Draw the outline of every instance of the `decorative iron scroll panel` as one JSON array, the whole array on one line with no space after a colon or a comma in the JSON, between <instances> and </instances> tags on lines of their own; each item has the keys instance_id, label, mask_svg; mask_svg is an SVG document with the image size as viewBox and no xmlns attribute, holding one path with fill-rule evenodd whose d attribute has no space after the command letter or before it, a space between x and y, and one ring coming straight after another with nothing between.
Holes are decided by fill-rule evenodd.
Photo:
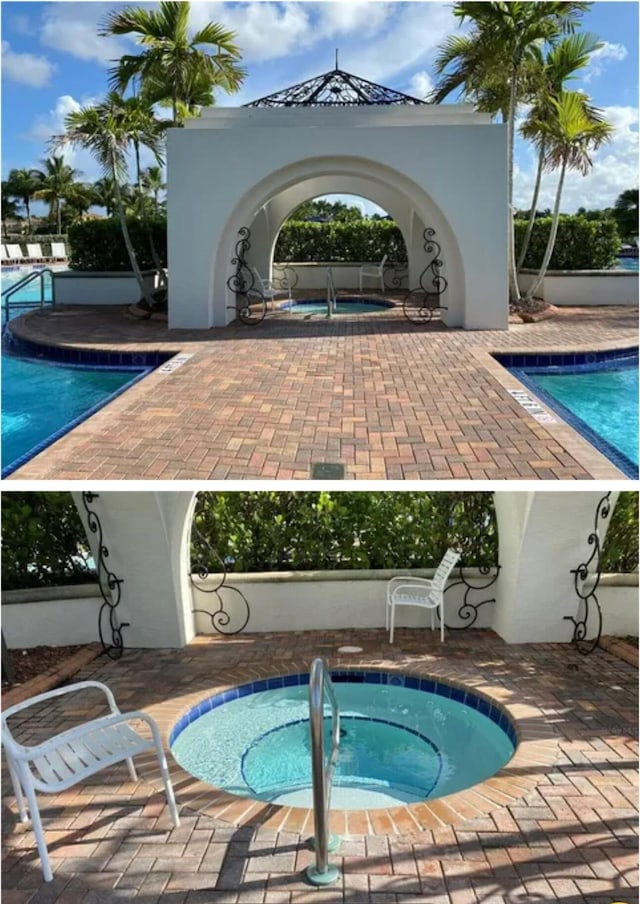
<instances>
[{"instance_id":1,"label":"decorative iron scroll panel","mask_svg":"<svg viewBox=\"0 0 640 904\"><path fill-rule=\"evenodd\" d=\"M240 320L247 325L255 325L261 322L266 314L266 300L256 280L255 273L247 263L246 254L251 249L250 232L249 227L241 227L231 264L236 270L227 280L227 287L236 295L236 304L233 308Z\"/></svg>"},{"instance_id":2,"label":"decorative iron scroll panel","mask_svg":"<svg viewBox=\"0 0 640 904\"><path fill-rule=\"evenodd\" d=\"M431 321L437 309L448 309L440 303L441 296L447 290L448 282L441 272L443 264L441 257L441 247L435 236L435 230L431 227L426 227L423 232L424 250L428 258L428 262L419 277L419 286L408 292L403 303L403 311L406 318L415 324L425 324Z\"/></svg>"},{"instance_id":3,"label":"decorative iron scroll panel","mask_svg":"<svg viewBox=\"0 0 640 904\"><path fill-rule=\"evenodd\" d=\"M112 659L119 659L124 651L122 630L130 625L126 622L119 623L116 611L121 599L121 586L124 580L117 577L107 564L109 549L104 543L102 524L96 511L90 507L94 500L99 498L100 494L88 492L82 492L82 499L87 518L87 524L90 532L97 535L98 554L97 571L100 591L103 601L99 611L98 622L99 636L104 652ZM105 618L108 618L108 627L111 632L111 643L106 642L103 627Z\"/></svg>"},{"instance_id":4,"label":"decorative iron scroll panel","mask_svg":"<svg viewBox=\"0 0 640 904\"><path fill-rule=\"evenodd\" d=\"M228 635L240 633L247 625L250 615L250 606L244 594L235 587L227 583L229 559L223 559L193 523L192 530L201 544L207 548L207 561L215 560L219 565L213 573L206 562L195 563L191 562L189 570L190 581L194 589L215 596L217 603L217 608L211 610L194 607L191 612L205 614L210 618L212 625L218 633ZM206 587L203 582L213 574L219 575L218 582L215 587ZM224 594L235 594L234 600L235 604L226 608ZM201 583L197 582L195 578L199 579Z\"/></svg>"},{"instance_id":5,"label":"decorative iron scroll panel","mask_svg":"<svg viewBox=\"0 0 640 904\"><path fill-rule=\"evenodd\" d=\"M594 529L589 535L587 541L593 549L589 558L570 571L574 576L574 589L579 599L577 616L565 616L564 620L570 621L575 625L572 640L581 654L588 655L598 646L602 630L602 613L596 593L600 580L602 568L602 550L600 538L600 526L609 516L611 509L611 491L599 500L594 517ZM586 587L586 581L593 576L593 582L588 590ZM587 636L591 627L596 631L590 640Z\"/></svg>"},{"instance_id":6,"label":"decorative iron scroll panel","mask_svg":"<svg viewBox=\"0 0 640 904\"><path fill-rule=\"evenodd\" d=\"M445 590L445 595L454 588L461 585L465 587L463 601L458 610L459 624L455 625L450 624L445 621L445 626L448 630L457 631L465 630L472 627L476 623L478 616L478 611L481 607L496 601L494 597L483 598L479 600L472 598L475 593L482 594L497 582L501 566L480 566L473 569L480 573L480 577L470 578L465 574L463 565L458 568L459 575L458 579L449 584Z\"/></svg>"}]
</instances>

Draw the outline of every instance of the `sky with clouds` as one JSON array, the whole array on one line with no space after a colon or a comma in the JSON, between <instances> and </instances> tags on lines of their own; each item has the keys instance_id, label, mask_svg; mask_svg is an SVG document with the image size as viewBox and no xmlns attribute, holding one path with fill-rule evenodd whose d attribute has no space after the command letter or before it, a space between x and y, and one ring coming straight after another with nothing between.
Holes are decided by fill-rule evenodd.
<instances>
[{"instance_id":1,"label":"sky with clouds","mask_svg":"<svg viewBox=\"0 0 640 904\"><path fill-rule=\"evenodd\" d=\"M192 4L191 21L195 28L212 19L235 31L248 76L239 94L218 97L218 105L239 105L333 68L338 47L340 68L421 98L433 85L433 61L440 42L459 28L448 3L414 0L403 2L331 0L320 2L225 2L202 0ZM96 28L108 12L129 4L104 2L31 2L27 0L3 0L1 7L2 33L2 178L13 168L35 167L46 154L50 136L61 131L66 113L105 95L109 65L124 52L136 52L130 37L100 38ZM563 209L569 213L581 206L589 208L611 206L620 192L638 184L638 3L599 0L583 18L583 30L595 34L604 43L580 78L571 85L588 93L616 128L614 139L595 154L591 175L568 174L563 195ZM516 149L515 205L528 208L535 175L535 153L521 141ZM75 151L69 160L87 182L101 175L87 153ZM539 207L552 206L556 175L545 176Z\"/></svg>"}]
</instances>

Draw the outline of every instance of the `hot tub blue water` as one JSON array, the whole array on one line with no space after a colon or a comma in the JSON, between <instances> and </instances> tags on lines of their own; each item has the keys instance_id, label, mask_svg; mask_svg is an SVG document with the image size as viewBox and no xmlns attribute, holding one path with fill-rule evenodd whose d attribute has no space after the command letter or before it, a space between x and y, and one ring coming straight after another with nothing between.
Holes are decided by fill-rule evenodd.
<instances>
[{"instance_id":1,"label":"hot tub blue water","mask_svg":"<svg viewBox=\"0 0 640 904\"><path fill-rule=\"evenodd\" d=\"M392 806L440 797L481 782L499 770L514 755L515 731L503 712L473 693L431 680L391 674L350 671L332 676L341 713L341 744L331 801L333 809L353 809ZM171 733L170 746L175 759L187 771L207 783L241 796L294 806L311 806L311 769L308 709L308 675L294 675L255 682L203 701L178 722ZM328 708L325 717L325 740L328 751L331 735Z\"/></svg>"},{"instance_id":2,"label":"hot tub blue water","mask_svg":"<svg viewBox=\"0 0 640 904\"><path fill-rule=\"evenodd\" d=\"M638 349L630 349L617 352L587 353L546 356L504 355L496 356L516 377L606 456L629 477L638 478Z\"/></svg>"},{"instance_id":3,"label":"hot tub blue water","mask_svg":"<svg viewBox=\"0 0 640 904\"><path fill-rule=\"evenodd\" d=\"M619 257L616 261L615 269L622 269L632 271L638 271L639 267L639 262L638 257Z\"/></svg>"},{"instance_id":4,"label":"hot tub blue water","mask_svg":"<svg viewBox=\"0 0 640 904\"><path fill-rule=\"evenodd\" d=\"M372 313L395 307L392 303L376 299L353 297L344 296L337 299L334 314L345 314ZM315 299L281 303L278 308L292 313L315 314L327 315L327 302Z\"/></svg>"}]
</instances>

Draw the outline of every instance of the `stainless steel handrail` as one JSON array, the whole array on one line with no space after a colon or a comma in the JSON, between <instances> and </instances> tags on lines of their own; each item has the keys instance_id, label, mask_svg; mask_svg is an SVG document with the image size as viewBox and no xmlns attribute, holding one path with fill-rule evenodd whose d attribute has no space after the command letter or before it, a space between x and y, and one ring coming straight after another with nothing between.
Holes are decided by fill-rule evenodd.
<instances>
[{"instance_id":1,"label":"stainless steel handrail","mask_svg":"<svg viewBox=\"0 0 640 904\"><path fill-rule=\"evenodd\" d=\"M55 304L55 288L54 271L50 268L42 268L27 275L16 283L6 289L0 293L0 298L2 299L7 321L9 320L9 314L11 306L10 300L12 295L16 293L35 280L40 278L40 308L43 308L45 303L44 292L44 275L49 274L51 278L51 291L52 293L51 304ZM20 308L34 308L34 302L15 302L13 307Z\"/></svg>"},{"instance_id":2,"label":"stainless steel handrail","mask_svg":"<svg viewBox=\"0 0 640 904\"><path fill-rule=\"evenodd\" d=\"M311 747L316 865L307 870L308 877L315 884L327 884L335 880L339 874L337 868L329 866L328 860L330 839L329 822L330 799L333 777L338 757L340 740L340 711L327 666L322 658L316 658L311 665L309 688L310 725ZM324 706L325 696L328 700L332 711L332 738L330 754L325 763L324 734Z\"/></svg>"},{"instance_id":3,"label":"stainless steel handrail","mask_svg":"<svg viewBox=\"0 0 640 904\"><path fill-rule=\"evenodd\" d=\"M336 308L336 293L332 270L330 266L327 271L327 317L332 318Z\"/></svg>"}]
</instances>

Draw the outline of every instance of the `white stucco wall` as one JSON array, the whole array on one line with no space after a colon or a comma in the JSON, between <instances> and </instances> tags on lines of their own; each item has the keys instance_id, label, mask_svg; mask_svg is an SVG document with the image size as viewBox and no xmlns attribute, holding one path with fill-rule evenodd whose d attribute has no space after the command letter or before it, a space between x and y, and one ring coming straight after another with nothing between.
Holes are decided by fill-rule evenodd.
<instances>
[{"instance_id":1,"label":"white stucco wall","mask_svg":"<svg viewBox=\"0 0 640 904\"><path fill-rule=\"evenodd\" d=\"M537 296L556 306L594 306L611 305L638 306L639 298L639 272L618 270L608 271L593 271L549 271L545 276L543 282L536 292ZM532 274L525 272L519 275L519 283L522 291L526 291L536 277Z\"/></svg>"},{"instance_id":2,"label":"white stucco wall","mask_svg":"<svg viewBox=\"0 0 640 904\"><path fill-rule=\"evenodd\" d=\"M116 305L133 304L139 301L141 296L139 285L134 275L128 272L107 272L85 273L81 271L67 271L54 275L55 304L80 305ZM155 288L156 276L155 272L145 274L145 284L151 289Z\"/></svg>"},{"instance_id":3,"label":"white stucco wall","mask_svg":"<svg viewBox=\"0 0 640 904\"><path fill-rule=\"evenodd\" d=\"M448 282L446 323L471 329L507 328L507 276L506 145L504 126L489 123L488 118L467 109L417 108L371 108L347 109L219 109L168 133L168 242L170 279L169 326L203 328L226 325L235 315L235 298L226 285L235 270L231 263L239 228L253 224L256 212L295 185L322 177L328 186L334 178L342 186L363 178L397 197L397 206L412 208L410 257L425 256L417 221L435 229ZM265 240L274 236L275 223L258 225ZM265 261L265 252L256 249L256 261Z\"/></svg>"}]
</instances>

